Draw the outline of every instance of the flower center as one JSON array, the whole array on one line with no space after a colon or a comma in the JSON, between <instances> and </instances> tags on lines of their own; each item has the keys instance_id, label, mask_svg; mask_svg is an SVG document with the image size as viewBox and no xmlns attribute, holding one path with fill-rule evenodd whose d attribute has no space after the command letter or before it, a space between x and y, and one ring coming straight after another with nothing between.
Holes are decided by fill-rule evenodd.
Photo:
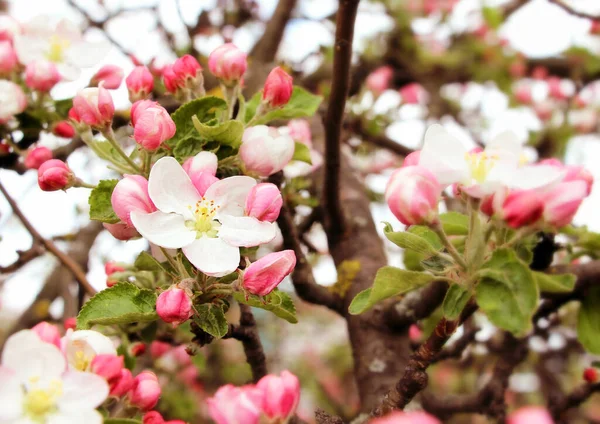
<instances>
[{"instance_id":1,"label":"flower center","mask_svg":"<svg viewBox=\"0 0 600 424\"><path fill-rule=\"evenodd\" d=\"M75 354L74 363L72 364L74 368L80 371L87 371L87 370L90 365L93 358L94 357L86 356L85 354L82 350L78 350Z\"/></svg>"},{"instance_id":2,"label":"flower center","mask_svg":"<svg viewBox=\"0 0 600 424\"><path fill-rule=\"evenodd\" d=\"M60 37L56 35L52 35L50 39L50 44L48 52L46 54L47 59L52 62L58 63L64 61L64 52L70 45L70 41L66 39Z\"/></svg>"},{"instance_id":3,"label":"flower center","mask_svg":"<svg viewBox=\"0 0 600 424\"><path fill-rule=\"evenodd\" d=\"M23 404L24 412L32 421L41 423L45 422L45 417L56 410L56 401L62 394L62 382L58 380L52 380L48 387L44 389L38 387L34 384L32 389L27 392Z\"/></svg>"},{"instance_id":4,"label":"flower center","mask_svg":"<svg viewBox=\"0 0 600 424\"><path fill-rule=\"evenodd\" d=\"M194 221L186 221L186 226L191 229L195 230L197 234L196 238L200 238L205 235L213 238L217 236L218 230L221 224L213 218L220 207L215 204L214 200L208 200L203 197L200 201L198 201L194 207L190 206L189 208L193 211L194 217Z\"/></svg>"},{"instance_id":5,"label":"flower center","mask_svg":"<svg viewBox=\"0 0 600 424\"><path fill-rule=\"evenodd\" d=\"M486 179L490 171L494 166L498 159L498 157L494 155L490 155L485 152L471 153L465 153L465 159L469 167L471 173L471 177L478 183L483 183Z\"/></svg>"}]
</instances>

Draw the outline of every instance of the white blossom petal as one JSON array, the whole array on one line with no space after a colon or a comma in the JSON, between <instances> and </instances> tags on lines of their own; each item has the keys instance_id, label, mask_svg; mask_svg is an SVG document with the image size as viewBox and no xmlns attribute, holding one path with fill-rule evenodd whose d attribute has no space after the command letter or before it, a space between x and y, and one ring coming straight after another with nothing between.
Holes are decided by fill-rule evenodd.
<instances>
[{"instance_id":1,"label":"white blossom petal","mask_svg":"<svg viewBox=\"0 0 600 424\"><path fill-rule=\"evenodd\" d=\"M149 195L157 208L164 213L174 212L185 217L188 221L194 218L191 209L202 198L188 176L176 159L169 157L163 157L157 161L150 171L148 189Z\"/></svg>"},{"instance_id":2,"label":"white blossom petal","mask_svg":"<svg viewBox=\"0 0 600 424\"><path fill-rule=\"evenodd\" d=\"M46 59L46 53L49 48L49 43L47 38L43 38L26 35L18 35L14 37L13 44L19 60L23 64L27 64L42 59Z\"/></svg>"},{"instance_id":3,"label":"white blossom petal","mask_svg":"<svg viewBox=\"0 0 600 424\"><path fill-rule=\"evenodd\" d=\"M188 245L194 241L196 237L196 232L186 227L184 216L175 214L168 214L158 211L149 214L136 212L132 212L130 216L133 224L140 234L152 243L166 248L177 249Z\"/></svg>"},{"instance_id":4,"label":"white blossom petal","mask_svg":"<svg viewBox=\"0 0 600 424\"><path fill-rule=\"evenodd\" d=\"M182 249L184 254L192 264L202 272L208 275L217 277L226 275L236 270L239 264L240 258L239 248L229 245L219 238L202 237Z\"/></svg>"},{"instance_id":5,"label":"white blossom petal","mask_svg":"<svg viewBox=\"0 0 600 424\"><path fill-rule=\"evenodd\" d=\"M206 192L204 197L208 200L213 200L220 208L218 212L217 219L222 215L243 216L246 199L250 190L257 184L253 178L245 176L232 176L216 182L209 187Z\"/></svg>"},{"instance_id":6,"label":"white blossom petal","mask_svg":"<svg viewBox=\"0 0 600 424\"><path fill-rule=\"evenodd\" d=\"M439 124L434 124L427 129L424 139L424 144L420 154L419 165L424 167L431 171L436 177L441 185L448 185L459 182L465 181L469 174L467 164L465 158L466 150L461 142L449 133Z\"/></svg>"},{"instance_id":7,"label":"white blossom petal","mask_svg":"<svg viewBox=\"0 0 600 424\"><path fill-rule=\"evenodd\" d=\"M80 354L90 362L96 355L107 354L116 355L117 351L111 339L104 335L96 331L90 330L69 331L63 339L65 355L70 369L76 369L76 364Z\"/></svg>"},{"instance_id":8,"label":"white blossom petal","mask_svg":"<svg viewBox=\"0 0 600 424\"><path fill-rule=\"evenodd\" d=\"M4 367L0 367L0 406L0 423L11 423L22 415L23 399L24 395L20 380L15 371Z\"/></svg>"},{"instance_id":9,"label":"white blossom petal","mask_svg":"<svg viewBox=\"0 0 600 424\"><path fill-rule=\"evenodd\" d=\"M536 165L534 166L526 166L516 169L511 179L508 184L510 188L525 190L533 189L544 190L550 189L560 183L564 177L566 172L557 167L545 165Z\"/></svg>"},{"instance_id":10,"label":"white blossom petal","mask_svg":"<svg viewBox=\"0 0 600 424\"><path fill-rule=\"evenodd\" d=\"M219 220L222 225L219 230L218 236L225 242L234 246L252 247L267 243L271 241L275 238L277 233L275 224L268 222L260 221L253 217L220 216Z\"/></svg>"},{"instance_id":11,"label":"white blossom petal","mask_svg":"<svg viewBox=\"0 0 600 424\"><path fill-rule=\"evenodd\" d=\"M89 410L93 410L97 407L102 404L109 394L109 386L105 379L93 373L88 372L68 371L62 376L63 386L63 395L58 399L57 403L58 407L61 412L85 412Z\"/></svg>"},{"instance_id":12,"label":"white blossom petal","mask_svg":"<svg viewBox=\"0 0 600 424\"><path fill-rule=\"evenodd\" d=\"M104 42L83 42L83 41L71 45L65 52L65 61L74 65L80 68L92 67L102 60L109 52L112 47L110 43Z\"/></svg>"},{"instance_id":13,"label":"white blossom petal","mask_svg":"<svg viewBox=\"0 0 600 424\"><path fill-rule=\"evenodd\" d=\"M103 424L103 419L102 414L95 410L87 410L83 411L66 412L60 411L52 416L47 418L46 424L79 424L83 423L88 424Z\"/></svg>"}]
</instances>

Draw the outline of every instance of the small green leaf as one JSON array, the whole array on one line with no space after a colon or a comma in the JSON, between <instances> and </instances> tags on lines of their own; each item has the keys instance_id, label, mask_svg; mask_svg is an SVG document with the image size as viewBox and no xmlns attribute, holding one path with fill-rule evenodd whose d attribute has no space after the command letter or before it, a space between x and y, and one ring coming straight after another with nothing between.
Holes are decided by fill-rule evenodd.
<instances>
[{"instance_id":1,"label":"small green leaf","mask_svg":"<svg viewBox=\"0 0 600 424\"><path fill-rule=\"evenodd\" d=\"M444 299L442 307L444 315L448 320L454 320L458 318L462 312L471 297L471 293L460 285L456 284L452 284L449 288Z\"/></svg>"},{"instance_id":2,"label":"small green leaf","mask_svg":"<svg viewBox=\"0 0 600 424\"><path fill-rule=\"evenodd\" d=\"M321 96L314 95L299 86L294 86L291 98L288 103L284 106L266 113L254 122L255 125L264 124L276 120L287 120L296 118L309 117L314 115L323 99ZM262 93L258 92L252 98L246 105L246 122L249 122L254 116L258 107L262 100Z\"/></svg>"},{"instance_id":3,"label":"small green leaf","mask_svg":"<svg viewBox=\"0 0 600 424\"><path fill-rule=\"evenodd\" d=\"M246 300L246 294L239 292L234 292L234 298L240 303L259 308L272 312L277 316L293 324L297 323L296 310L292 298L286 293L276 289L268 295L263 297L247 294L248 298Z\"/></svg>"},{"instance_id":4,"label":"small green leaf","mask_svg":"<svg viewBox=\"0 0 600 424\"><path fill-rule=\"evenodd\" d=\"M491 29L495 29L499 28L503 21L503 15L499 8L491 7L482 7L482 13L483 17L486 23Z\"/></svg>"},{"instance_id":5,"label":"small green leaf","mask_svg":"<svg viewBox=\"0 0 600 424\"><path fill-rule=\"evenodd\" d=\"M440 220L442 224L444 230L447 235L467 235L469 231L469 218L465 215L457 212L451 211L440 215Z\"/></svg>"},{"instance_id":6,"label":"small green leaf","mask_svg":"<svg viewBox=\"0 0 600 424\"><path fill-rule=\"evenodd\" d=\"M55 101L55 107L56 113L62 117L66 118L68 115L69 110L72 108L73 104L73 99L71 98L67 98L69 99L64 99Z\"/></svg>"},{"instance_id":7,"label":"small green leaf","mask_svg":"<svg viewBox=\"0 0 600 424\"><path fill-rule=\"evenodd\" d=\"M181 142L190 138L200 138L192 122L192 117L195 116L200 122L205 124L216 117L216 113L220 110L225 110L227 106L225 100L212 96L205 97L193 100L179 107L171 116L176 126L177 130L173 138L167 141L167 145L172 149Z\"/></svg>"},{"instance_id":8,"label":"small green leaf","mask_svg":"<svg viewBox=\"0 0 600 424\"><path fill-rule=\"evenodd\" d=\"M577 277L572 274L550 274L534 271L533 274L540 292L555 293L564 293L571 292L574 288Z\"/></svg>"},{"instance_id":9,"label":"small green leaf","mask_svg":"<svg viewBox=\"0 0 600 424\"><path fill-rule=\"evenodd\" d=\"M195 307L196 313L194 316L194 320L204 331L217 339L224 337L227 333L228 329L228 325L222 306L211 304L202 304Z\"/></svg>"},{"instance_id":10,"label":"small green leaf","mask_svg":"<svg viewBox=\"0 0 600 424\"><path fill-rule=\"evenodd\" d=\"M443 245L437 234L426 226L411 225L407 230L409 233L417 235L425 239L438 251L443 249Z\"/></svg>"},{"instance_id":11,"label":"small green leaf","mask_svg":"<svg viewBox=\"0 0 600 424\"><path fill-rule=\"evenodd\" d=\"M90 207L90 219L108 223L116 223L120 221L113 209L111 202L111 195L118 181L119 180L102 180L92 191L88 200Z\"/></svg>"},{"instance_id":12,"label":"small green leaf","mask_svg":"<svg viewBox=\"0 0 600 424\"><path fill-rule=\"evenodd\" d=\"M134 265L137 269L141 270L150 271L166 271L160 262L157 261L153 256L146 252L142 251L135 260Z\"/></svg>"},{"instance_id":13,"label":"small green leaf","mask_svg":"<svg viewBox=\"0 0 600 424\"><path fill-rule=\"evenodd\" d=\"M480 308L495 325L511 332L518 336L523 335L531 328L531 318L537 306L539 294L532 273L526 264L519 259L514 251L509 249L499 249L494 252L491 259L484 264L480 273L482 277L476 288L476 299Z\"/></svg>"},{"instance_id":14,"label":"small green leaf","mask_svg":"<svg viewBox=\"0 0 600 424\"><path fill-rule=\"evenodd\" d=\"M86 302L79 313L77 320L77 329L88 329L97 324L103 325L137 323L138 322L149 322L157 319L157 315L155 310L156 300L156 295L153 291L145 289L141 289L130 283L118 283L112 287L102 290Z\"/></svg>"},{"instance_id":15,"label":"small green leaf","mask_svg":"<svg viewBox=\"0 0 600 424\"><path fill-rule=\"evenodd\" d=\"M110 162L124 164L124 159L120 156L112 145L107 141L100 141L94 140L91 144L92 149L100 158Z\"/></svg>"},{"instance_id":16,"label":"small green leaf","mask_svg":"<svg viewBox=\"0 0 600 424\"><path fill-rule=\"evenodd\" d=\"M104 418L103 424L141 424L141 421L133 419L123 418Z\"/></svg>"},{"instance_id":17,"label":"small green leaf","mask_svg":"<svg viewBox=\"0 0 600 424\"><path fill-rule=\"evenodd\" d=\"M434 276L426 273L405 270L390 266L386 266L379 269L377 273L372 287L361 292L356 295L349 307L349 313L353 315L361 314L382 300L402 294L423 286L434 280Z\"/></svg>"},{"instance_id":18,"label":"small green leaf","mask_svg":"<svg viewBox=\"0 0 600 424\"><path fill-rule=\"evenodd\" d=\"M385 223L384 234L389 240L401 248L408 249L430 256L435 255L438 251L428 240L421 236L408 231L397 232L393 232L391 225L389 223Z\"/></svg>"},{"instance_id":19,"label":"small green leaf","mask_svg":"<svg viewBox=\"0 0 600 424\"><path fill-rule=\"evenodd\" d=\"M310 150L307 145L304 144L299 142L295 142L295 149L294 154L292 158L292 160L296 160L304 162L310 164L312 164L312 158L311 160Z\"/></svg>"},{"instance_id":20,"label":"small green leaf","mask_svg":"<svg viewBox=\"0 0 600 424\"><path fill-rule=\"evenodd\" d=\"M206 150L205 147L206 141L199 138L200 137L196 135L186 137L177 144L173 149L173 154L176 159L181 162L190 157L194 156L201 151Z\"/></svg>"},{"instance_id":21,"label":"small green leaf","mask_svg":"<svg viewBox=\"0 0 600 424\"><path fill-rule=\"evenodd\" d=\"M600 285L593 285L588 292L587 295L583 297L578 315L578 320L577 331L579 340L586 350L593 354L600 355L600 306Z\"/></svg>"},{"instance_id":22,"label":"small green leaf","mask_svg":"<svg viewBox=\"0 0 600 424\"><path fill-rule=\"evenodd\" d=\"M215 125L208 125L201 122L196 116L192 116L193 125L202 138L208 141L215 141L222 145L227 145L237 149L241 145L243 132L244 132L244 126L240 121L231 120Z\"/></svg>"}]
</instances>

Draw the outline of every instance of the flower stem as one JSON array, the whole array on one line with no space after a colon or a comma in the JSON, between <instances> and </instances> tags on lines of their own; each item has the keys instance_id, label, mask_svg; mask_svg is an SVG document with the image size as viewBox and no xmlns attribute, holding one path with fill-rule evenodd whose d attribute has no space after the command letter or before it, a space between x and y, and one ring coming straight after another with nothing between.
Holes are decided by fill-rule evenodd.
<instances>
[{"instance_id":1,"label":"flower stem","mask_svg":"<svg viewBox=\"0 0 600 424\"><path fill-rule=\"evenodd\" d=\"M136 173L141 174L142 172L139 166L123 151L121 147L116 140L115 135L111 127L107 127L109 128L101 132L102 133L120 156L129 164Z\"/></svg>"},{"instance_id":2,"label":"flower stem","mask_svg":"<svg viewBox=\"0 0 600 424\"><path fill-rule=\"evenodd\" d=\"M440 223L432 224L431 228L438 236L450 255L454 260L457 263L464 269L467 270L467 265L464 259L449 240Z\"/></svg>"}]
</instances>

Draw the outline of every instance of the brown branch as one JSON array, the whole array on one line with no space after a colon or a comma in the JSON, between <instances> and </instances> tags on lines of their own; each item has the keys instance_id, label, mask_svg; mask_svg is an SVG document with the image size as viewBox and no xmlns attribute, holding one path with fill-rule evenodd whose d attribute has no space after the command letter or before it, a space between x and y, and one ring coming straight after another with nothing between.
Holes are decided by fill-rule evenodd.
<instances>
[{"instance_id":1,"label":"brown branch","mask_svg":"<svg viewBox=\"0 0 600 424\"><path fill-rule=\"evenodd\" d=\"M448 286L447 282L441 281L435 281L425 287L409 293L399 302L394 302L387 305L384 313L388 326L397 331L402 330L418 320L428 317L442 302L445 296Z\"/></svg>"},{"instance_id":2,"label":"brown branch","mask_svg":"<svg viewBox=\"0 0 600 424\"><path fill-rule=\"evenodd\" d=\"M377 146L388 150L400 156L406 156L414 151L413 150L391 139L383 134L370 134L366 129L363 122L359 119L357 119L346 123L347 129L355 133L364 140Z\"/></svg>"},{"instance_id":3,"label":"brown branch","mask_svg":"<svg viewBox=\"0 0 600 424\"><path fill-rule=\"evenodd\" d=\"M250 55L253 59L266 63L273 62L275 58L287 24L296 5L297 0L279 0L276 9L266 25L263 35L251 50Z\"/></svg>"},{"instance_id":4,"label":"brown branch","mask_svg":"<svg viewBox=\"0 0 600 424\"><path fill-rule=\"evenodd\" d=\"M359 0L340 0L337 14L333 66L335 77L333 81L326 116L324 123L325 129L325 174L323 184L323 208L325 220L325 226L331 243L335 244L345 232L346 222L342 206L340 192L341 146L341 134L347 96L349 89L354 29Z\"/></svg>"},{"instance_id":5,"label":"brown branch","mask_svg":"<svg viewBox=\"0 0 600 424\"><path fill-rule=\"evenodd\" d=\"M258 331L255 319L251 310L250 306L239 303L241 313L239 326L230 325L228 334L224 338L234 338L242 342L247 361L252 371L253 379L253 383L257 382L268 373L266 359L264 351Z\"/></svg>"},{"instance_id":6,"label":"brown branch","mask_svg":"<svg viewBox=\"0 0 600 424\"><path fill-rule=\"evenodd\" d=\"M0 274L7 274L12 273L18 270L23 266L44 253L43 247L35 241L30 249L23 251L19 250L17 251L18 257L16 261L9 265L4 267L0 265Z\"/></svg>"},{"instance_id":7,"label":"brown branch","mask_svg":"<svg viewBox=\"0 0 600 424\"><path fill-rule=\"evenodd\" d=\"M465 308L460 316L457 320L449 321L444 318L441 319L430 336L411 356L405 368L403 375L396 385L386 394L378 407L373 410L372 414L376 416L381 416L391 412L397 409L402 409L422 390L428 385L428 376L426 371L429 366L441 352L443 347L461 323L465 321L477 308L474 302L470 302Z\"/></svg>"},{"instance_id":8,"label":"brown branch","mask_svg":"<svg viewBox=\"0 0 600 424\"><path fill-rule=\"evenodd\" d=\"M578 17L583 18L594 20L600 20L600 16L596 15L592 15L584 12L579 11L570 6L566 4L561 0L548 0L548 2L555 5L559 7L570 14Z\"/></svg>"},{"instance_id":9,"label":"brown branch","mask_svg":"<svg viewBox=\"0 0 600 424\"><path fill-rule=\"evenodd\" d=\"M548 406L552 415L555 420L559 421L564 413L569 409L576 407L587 400L593 393L600 392L600 383L588 384L590 383L585 383L574 389L568 396L565 396L560 402L550 402Z\"/></svg>"},{"instance_id":10,"label":"brown branch","mask_svg":"<svg viewBox=\"0 0 600 424\"><path fill-rule=\"evenodd\" d=\"M85 273L76 261L56 247L56 245L51 241L42 237L25 216L16 203L9 194L0 182L0 190L10 205L12 209L24 226L32 236L35 242L38 242L44 245L46 249L56 256L63 265L69 269L79 283L86 291L89 295L93 295L97 292L88 281Z\"/></svg>"},{"instance_id":11,"label":"brown branch","mask_svg":"<svg viewBox=\"0 0 600 424\"><path fill-rule=\"evenodd\" d=\"M442 361L450 359L455 359L460 358L465 350L475 339L476 334L480 329L473 325L467 328L468 324L473 324L469 321L465 323L465 327L464 332L459 339L455 341L452 345L445 348L434 358L433 363Z\"/></svg>"},{"instance_id":12,"label":"brown branch","mask_svg":"<svg viewBox=\"0 0 600 424\"><path fill-rule=\"evenodd\" d=\"M330 415L322 409L318 408L315 412L315 419L317 424L344 424L343 420L339 417L334 416Z\"/></svg>"}]
</instances>

